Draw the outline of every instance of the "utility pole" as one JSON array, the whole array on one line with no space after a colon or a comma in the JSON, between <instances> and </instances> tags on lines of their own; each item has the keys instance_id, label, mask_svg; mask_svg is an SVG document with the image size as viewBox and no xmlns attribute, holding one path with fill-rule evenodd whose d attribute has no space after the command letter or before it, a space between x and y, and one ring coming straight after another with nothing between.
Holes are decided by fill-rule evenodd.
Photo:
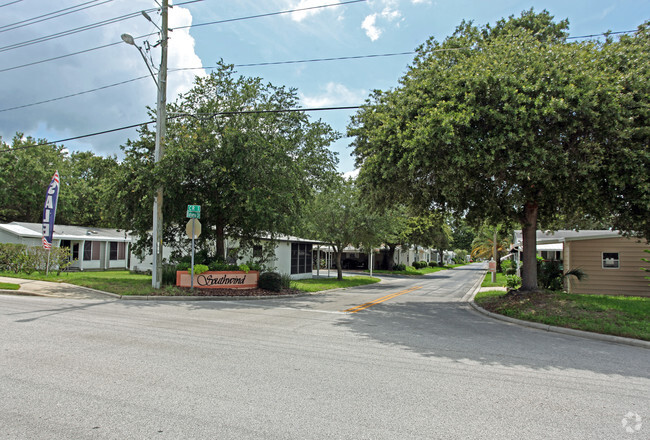
<instances>
[{"instance_id":1,"label":"utility pole","mask_svg":"<svg viewBox=\"0 0 650 440\"><path fill-rule=\"evenodd\" d=\"M155 148L154 161L156 166L161 159L164 153L164 147L166 131L166 106L167 70L168 26L168 0L163 0L161 10L162 17L161 36L161 55L160 68L158 74L157 113ZM158 290L161 286L162 280L163 236L163 216L162 212L163 202L163 187L161 184L156 190L153 207L153 250L152 287Z\"/></svg>"},{"instance_id":2,"label":"utility pole","mask_svg":"<svg viewBox=\"0 0 650 440\"><path fill-rule=\"evenodd\" d=\"M496 271L498 255L497 236L498 230L498 226L495 226L493 242L493 259L495 263L495 270L492 272L491 277L491 281L492 283L496 283Z\"/></svg>"}]
</instances>

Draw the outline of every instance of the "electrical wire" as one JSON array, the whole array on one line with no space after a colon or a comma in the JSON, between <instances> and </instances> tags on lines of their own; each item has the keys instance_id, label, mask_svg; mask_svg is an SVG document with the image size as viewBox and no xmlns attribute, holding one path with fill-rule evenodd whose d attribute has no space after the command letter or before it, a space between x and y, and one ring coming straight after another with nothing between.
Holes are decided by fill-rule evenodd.
<instances>
[{"instance_id":1,"label":"electrical wire","mask_svg":"<svg viewBox=\"0 0 650 440\"><path fill-rule=\"evenodd\" d=\"M372 58L412 55L416 53L415 51L407 51L405 52L400 52L381 54L360 55L324 58L319 58L299 60L293 60L240 64L234 64L234 67L251 67L308 63ZM9 111L42 104L85 94L124 84L146 78L146 76L123 81L76 93L33 103L2 109L0 109L0 112ZM183 68L170 68L168 72L195 70L206 70L219 68L217 66L201 66L203 67ZM614 32L595 34L584 36L568 37L573 39L595 37L593 36L624 34L637 31L617 31ZM459 48L446 48L436 49L432 52L437 52L468 49L470 47L461 47ZM196 1L204 1L202 0L193 0Z\"/></svg>"},{"instance_id":2,"label":"electrical wire","mask_svg":"<svg viewBox=\"0 0 650 440\"><path fill-rule=\"evenodd\" d=\"M179 29L193 28L211 25L259 18L273 16L282 15L291 13L324 8L346 5L363 2L367 2L369 0L350 0L344 2L308 7L300 8L289 10L261 14L236 18L226 19L209 22L193 24L174 28L174 30Z\"/></svg>"},{"instance_id":3,"label":"electrical wire","mask_svg":"<svg viewBox=\"0 0 650 440\"><path fill-rule=\"evenodd\" d=\"M122 41L117 42L95 47L72 53L50 58L11 67L0 69L0 73L17 69L31 66L77 55L101 49L122 43ZM339 3L308 8L302 8L278 12L232 19L225 20L221 22L233 21L237 21L275 15L302 11L310 9L321 8L333 6L337 6L350 3L364 2L368 0L354 0L344 3ZM199 2L205 0L190 0L189 1L178 3L173 6L180 6ZM218 22L213 22L194 25L197 26L201 26L209 24L215 24ZM136 39L147 37L154 34L147 35L135 38ZM174 29L182 29L187 27L180 27Z\"/></svg>"},{"instance_id":4,"label":"electrical wire","mask_svg":"<svg viewBox=\"0 0 650 440\"><path fill-rule=\"evenodd\" d=\"M67 95L55 98L53 98L33 103L21 105L9 108L1 109L0 108L0 112L4 112L34 106L56 101L65 99L90 93L114 87L147 78L151 76L147 75L107 85L88 90Z\"/></svg>"},{"instance_id":5,"label":"electrical wire","mask_svg":"<svg viewBox=\"0 0 650 440\"><path fill-rule=\"evenodd\" d=\"M322 111L345 110L362 108L359 106L343 106L341 107L298 108L294 109L260 110L246 110L240 111L218 112L207 114L203 114L211 117L222 116L231 116L241 114L257 114L280 113L286 113L309 112ZM148 125L157 122L154 120L144 122L101 131L67 138L33 145L29 145L0 150L0 153L6 153L26 149L58 144L59 143L111 133ZM178 118L184 116L196 117L201 114L182 113L168 117L168 120Z\"/></svg>"},{"instance_id":6,"label":"electrical wire","mask_svg":"<svg viewBox=\"0 0 650 440\"><path fill-rule=\"evenodd\" d=\"M381 54L362 55L300 60L242 64L235 64L234 67L245 67L275 65L318 62L345 60L385 57L404 55L411 55L416 52L410 51L404 52ZM5 112L52 102L94 92L140 80L148 77L147 75L114 83L83 91L63 96L27 104L1 109L0 112ZM218 66L206 66L208 67L184 68L170 68L169 72L185 71L190 70L197 70L201 69L205 70L218 68ZM437 51L448 50L446 49L441 49Z\"/></svg>"},{"instance_id":7,"label":"electrical wire","mask_svg":"<svg viewBox=\"0 0 650 440\"><path fill-rule=\"evenodd\" d=\"M11 5L22 1L24 0L17 0L4 4L0 5L0 7L3 7Z\"/></svg>"},{"instance_id":8,"label":"electrical wire","mask_svg":"<svg viewBox=\"0 0 650 440\"><path fill-rule=\"evenodd\" d=\"M0 33L24 27L67 15L114 1L115 0L104 0L102 3L90 5L87 4L99 2L101 0L92 0L87 2L55 11L35 17L17 22L0 26Z\"/></svg>"},{"instance_id":9,"label":"electrical wire","mask_svg":"<svg viewBox=\"0 0 650 440\"><path fill-rule=\"evenodd\" d=\"M0 47L0 53L27 46L44 42L63 37L94 29L111 24L127 20L141 15L140 11L131 13L83 26L73 29L68 30L22 42ZM156 8L145 10L145 12L151 12L157 10Z\"/></svg>"}]
</instances>

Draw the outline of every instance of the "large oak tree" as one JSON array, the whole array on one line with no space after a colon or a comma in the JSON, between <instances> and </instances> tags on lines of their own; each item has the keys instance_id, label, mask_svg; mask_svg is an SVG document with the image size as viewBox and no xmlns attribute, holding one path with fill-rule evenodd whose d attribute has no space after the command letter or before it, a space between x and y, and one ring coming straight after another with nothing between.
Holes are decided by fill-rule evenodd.
<instances>
[{"instance_id":1,"label":"large oak tree","mask_svg":"<svg viewBox=\"0 0 650 440\"><path fill-rule=\"evenodd\" d=\"M339 135L323 122L310 120L304 112L293 111L299 105L296 90L264 83L260 78L237 76L232 66L221 63L219 68L207 77L197 77L193 88L168 107L167 139L163 159L153 166L154 134L147 126L140 129L140 138L123 147L125 156L114 184L114 193L119 210L116 214L121 225L136 232L140 238L138 245L142 249L150 248L150 230L152 223L152 197L158 184L164 186L164 240L167 245L177 244L184 235L187 205L201 205L202 232L199 245L216 246L216 257L225 257L225 236L237 237L242 245L253 244L260 236L292 233L302 214L302 209L318 187L335 173L336 156L327 148Z\"/></svg>"},{"instance_id":2,"label":"large oak tree","mask_svg":"<svg viewBox=\"0 0 650 440\"><path fill-rule=\"evenodd\" d=\"M531 10L489 26L479 27L464 22L442 44L432 38L421 47L398 87L388 91L375 91L348 127L360 171L359 184L383 204L402 202L424 209L445 209L457 212L476 224L486 220L496 224L506 221L517 221L523 230L524 258L522 291L537 289L535 232L538 226L555 228L558 221L578 223L581 218L606 219L615 227L629 233L650 238L650 161L648 117L649 101L650 32L645 24L635 34L617 40L576 42L567 40L568 22L555 23L547 12L536 13Z\"/></svg>"}]
</instances>

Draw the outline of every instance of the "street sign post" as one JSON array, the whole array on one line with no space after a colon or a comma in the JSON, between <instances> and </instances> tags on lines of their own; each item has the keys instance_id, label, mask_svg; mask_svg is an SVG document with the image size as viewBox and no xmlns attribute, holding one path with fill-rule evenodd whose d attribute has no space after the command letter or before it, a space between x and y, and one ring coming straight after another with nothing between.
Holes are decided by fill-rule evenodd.
<instances>
[{"instance_id":1,"label":"street sign post","mask_svg":"<svg viewBox=\"0 0 650 440\"><path fill-rule=\"evenodd\" d=\"M193 218L200 219L201 206L199 205L188 205L187 208L186 217L189 218Z\"/></svg>"},{"instance_id":2,"label":"street sign post","mask_svg":"<svg viewBox=\"0 0 650 440\"><path fill-rule=\"evenodd\" d=\"M196 218L190 218L186 226L186 232L188 236L192 240L191 251L191 279L190 284L191 290L193 290L194 270L194 264L195 244L194 240L200 235L201 231L201 225L200 221Z\"/></svg>"}]
</instances>

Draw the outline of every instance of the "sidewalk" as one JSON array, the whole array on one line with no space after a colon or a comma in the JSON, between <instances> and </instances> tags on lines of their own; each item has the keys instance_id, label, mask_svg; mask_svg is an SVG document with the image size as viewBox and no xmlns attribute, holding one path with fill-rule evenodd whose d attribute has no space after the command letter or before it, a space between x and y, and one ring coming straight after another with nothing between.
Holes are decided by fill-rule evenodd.
<instances>
[{"instance_id":1,"label":"sidewalk","mask_svg":"<svg viewBox=\"0 0 650 440\"><path fill-rule=\"evenodd\" d=\"M0 282L6 283L19 284L20 290L4 290L0 289L0 294L28 295L74 299L92 299L107 300L116 298L112 294L88 288L65 283L60 283L41 281L30 280L7 277L0 277Z\"/></svg>"}]
</instances>

